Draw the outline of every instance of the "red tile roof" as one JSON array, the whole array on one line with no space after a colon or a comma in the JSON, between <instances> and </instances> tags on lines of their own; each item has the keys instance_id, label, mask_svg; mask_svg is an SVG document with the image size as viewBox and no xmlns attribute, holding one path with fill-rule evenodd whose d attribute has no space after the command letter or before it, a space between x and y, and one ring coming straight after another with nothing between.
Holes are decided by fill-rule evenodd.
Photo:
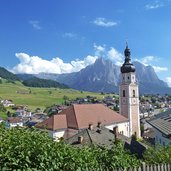
<instances>
[{"instance_id":1,"label":"red tile roof","mask_svg":"<svg viewBox=\"0 0 171 171\"><path fill-rule=\"evenodd\" d=\"M72 128L77 129L87 128L89 125L90 124L94 124L95 126L99 123L97 122L101 122L102 125L108 125L113 123L124 122L128 121L128 119L114 111L105 106L101 104L75 104L66 109L61 112L60 115L62 114L66 114L68 128Z\"/></svg>"},{"instance_id":2,"label":"red tile roof","mask_svg":"<svg viewBox=\"0 0 171 171\"><path fill-rule=\"evenodd\" d=\"M98 122L101 122L101 125L111 125L109 124L124 122L128 121L128 119L114 111L105 106L101 104L75 104L65 109L60 113L49 118L40 123L37 124L36 127L41 128L45 128L51 130L55 130L67 128L74 129L79 129L88 128L89 126L89 124L94 124L92 125L97 126Z\"/></svg>"},{"instance_id":3,"label":"red tile roof","mask_svg":"<svg viewBox=\"0 0 171 171\"><path fill-rule=\"evenodd\" d=\"M6 120L10 123L18 123L22 122L22 119L18 117L10 117Z\"/></svg>"},{"instance_id":4,"label":"red tile roof","mask_svg":"<svg viewBox=\"0 0 171 171\"><path fill-rule=\"evenodd\" d=\"M44 128L50 130L54 130L63 129L67 128L66 115L61 115L57 114L59 115L54 115L51 117L47 119L42 122L37 124L36 127L40 128Z\"/></svg>"}]
</instances>

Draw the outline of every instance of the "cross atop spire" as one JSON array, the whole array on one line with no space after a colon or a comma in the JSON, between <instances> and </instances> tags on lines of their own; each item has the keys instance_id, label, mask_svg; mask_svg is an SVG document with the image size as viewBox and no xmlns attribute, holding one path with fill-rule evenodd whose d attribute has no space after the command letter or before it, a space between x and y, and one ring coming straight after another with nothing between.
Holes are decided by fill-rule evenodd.
<instances>
[{"instance_id":1,"label":"cross atop spire","mask_svg":"<svg viewBox=\"0 0 171 171\"><path fill-rule=\"evenodd\" d=\"M126 48L128 48L128 43L126 39Z\"/></svg>"},{"instance_id":2,"label":"cross atop spire","mask_svg":"<svg viewBox=\"0 0 171 171\"><path fill-rule=\"evenodd\" d=\"M125 57L125 61L121 68L121 72L124 73L135 72L135 68L131 62L131 53L129 47L128 49L128 44L126 40L126 47L124 51Z\"/></svg>"}]
</instances>

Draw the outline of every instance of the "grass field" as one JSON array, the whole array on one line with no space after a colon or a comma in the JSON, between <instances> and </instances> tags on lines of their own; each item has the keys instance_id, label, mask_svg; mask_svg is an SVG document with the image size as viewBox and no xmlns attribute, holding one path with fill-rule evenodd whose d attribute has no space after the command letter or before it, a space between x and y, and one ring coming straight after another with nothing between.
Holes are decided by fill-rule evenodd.
<instances>
[{"instance_id":1,"label":"grass field","mask_svg":"<svg viewBox=\"0 0 171 171\"><path fill-rule=\"evenodd\" d=\"M0 118L5 119L9 118L8 117L6 113L4 112L0 112Z\"/></svg>"},{"instance_id":2,"label":"grass field","mask_svg":"<svg viewBox=\"0 0 171 171\"><path fill-rule=\"evenodd\" d=\"M11 83L7 83L3 82L5 83L0 84L0 98L3 99L9 99L13 100L13 103L17 105L27 105L29 109L33 111L34 110L38 107L42 109L43 109L48 106L55 104L61 104L64 102L63 97L66 96L70 99L74 99L78 97L94 96L100 99L103 98L104 95L102 95L99 93L84 92L71 89L67 89L47 88L37 88L27 87L23 86L20 82L16 82L16 84Z\"/></svg>"}]
</instances>

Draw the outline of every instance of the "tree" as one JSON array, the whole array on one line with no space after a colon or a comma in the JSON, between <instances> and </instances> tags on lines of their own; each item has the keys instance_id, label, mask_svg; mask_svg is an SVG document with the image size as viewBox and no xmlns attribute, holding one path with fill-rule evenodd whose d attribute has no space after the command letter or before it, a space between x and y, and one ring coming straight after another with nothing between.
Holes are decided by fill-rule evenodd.
<instances>
[{"instance_id":1,"label":"tree","mask_svg":"<svg viewBox=\"0 0 171 171\"><path fill-rule=\"evenodd\" d=\"M154 148L155 147L151 147L146 150L144 154L144 158L146 163L151 164L156 164L167 163L171 163L171 145L170 145L166 147L158 146Z\"/></svg>"},{"instance_id":2,"label":"tree","mask_svg":"<svg viewBox=\"0 0 171 171\"><path fill-rule=\"evenodd\" d=\"M4 107L2 103L0 103L0 111L2 112L6 112L6 108Z\"/></svg>"},{"instance_id":3,"label":"tree","mask_svg":"<svg viewBox=\"0 0 171 171\"><path fill-rule=\"evenodd\" d=\"M106 170L118 168L125 168L132 167L140 165L140 161L136 157L131 155L126 151L125 151L122 143L120 142L115 143L111 149L107 149L104 147L98 147L94 145L90 147L86 146L82 148L75 148L67 144L63 141L57 142L53 142L46 132L39 131L34 128L29 129L16 127L11 129L7 129L2 125L0 125L0 170L39 170L43 171L50 170L48 171L61 170L68 170L72 171L79 170L102 170L100 169Z\"/></svg>"}]
</instances>

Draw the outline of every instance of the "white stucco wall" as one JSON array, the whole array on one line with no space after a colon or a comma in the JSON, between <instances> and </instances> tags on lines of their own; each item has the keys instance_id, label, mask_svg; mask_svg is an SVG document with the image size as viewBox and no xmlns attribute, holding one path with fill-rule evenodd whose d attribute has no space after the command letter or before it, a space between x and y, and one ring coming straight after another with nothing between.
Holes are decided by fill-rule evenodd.
<instances>
[{"instance_id":1,"label":"white stucco wall","mask_svg":"<svg viewBox=\"0 0 171 171\"><path fill-rule=\"evenodd\" d=\"M7 123L7 127L12 128L12 127L21 126L22 128L23 124L24 123L20 122L18 123Z\"/></svg>"},{"instance_id":2,"label":"white stucco wall","mask_svg":"<svg viewBox=\"0 0 171 171\"><path fill-rule=\"evenodd\" d=\"M167 146L167 145L171 144L171 139L169 139L165 137L164 137L162 133L156 129L154 129L155 133L155 143L156 145L159 144L163 146Z\"/></svg>"},{"instance_id":3,"label":"white stucco wall","mask_svg":"<svg viewBox=\"0 0 171 171\"><path fill-rule=\"evenodd\" d=\"M53 138L54 141L58 141L58 139L64 136L65 130L60 130L62 131L48 131L50 137Z\"/></svg>"},{"instance_id":4,"label":"white stucco wall","mask_svg":"<svg viewBox=\"0 0 171 171\"><path fill-rule=\"evenodd\" d=\"M108 129L113 130L114 127L117 126L118 126L118 132L128 137L130 137L129 132L129 122L125 122L121 123L118 123L110 125L104 126Z\"/></svg>"}]
</instances>

